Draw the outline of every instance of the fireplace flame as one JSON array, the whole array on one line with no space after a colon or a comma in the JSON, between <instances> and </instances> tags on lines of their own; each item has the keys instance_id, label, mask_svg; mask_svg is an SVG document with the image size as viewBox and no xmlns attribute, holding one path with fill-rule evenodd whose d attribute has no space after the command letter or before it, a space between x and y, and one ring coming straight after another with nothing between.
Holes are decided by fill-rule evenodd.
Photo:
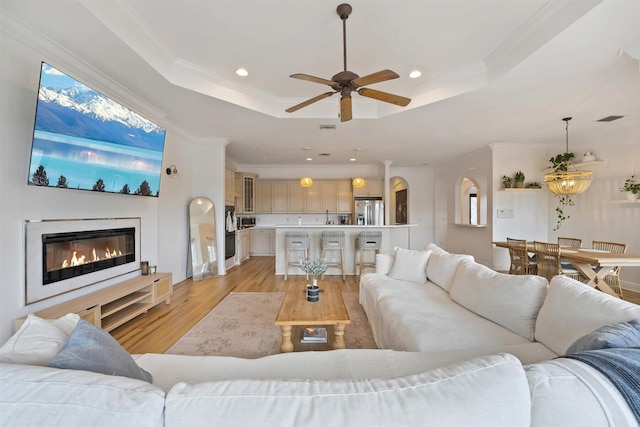
<instances>
[{"instance_id":1,"label":"fireplace flame","mask_svg":"<svg viewBox=\"0 0 640 427\"><path fill-rule=\"evenodd\" d=\"M78 256L77 251L73 251L72 256L70 260L64 260L60 268L64 268L82 265L86 263L100 261L101 259L97 254L96 250L94 247L92 250L92 258L89 260L87 260L85 255ZM104 258L110 258L124 255L118 250L111 251L107 246L105 249Z\"/></svg>"}]
</instances>

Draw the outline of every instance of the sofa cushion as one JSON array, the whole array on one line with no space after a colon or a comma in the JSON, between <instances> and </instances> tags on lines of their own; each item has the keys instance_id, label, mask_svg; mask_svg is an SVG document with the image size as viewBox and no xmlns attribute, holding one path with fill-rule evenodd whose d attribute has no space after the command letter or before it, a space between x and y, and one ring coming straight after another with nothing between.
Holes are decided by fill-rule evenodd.
<instances>
[{"instance_id":1,"label":"sofa cushion","mask_svg":"<svg viewBox=\"0 0 640 427\"><path fill-rule=\"evenodd\" d=\"M58 327L52 322L40 318L30 313L27 318L16 332L0 349L0 363L14 363L34 365L44 365L54 357L67 340L68 334Z\"/></svg>"},{"instance_id":2,"label":"sofa cushion","mask_svg":"<svg viewBox=\"0 0 640 427\"><path fill-rule=\"evenodd\" d=\"M450 290L450 297L459 304L475 313L496 323L512 331L533 342L536 319L547 293L548 283L546 279L540 276L524 275L514 275L499 273L483 265L467 260L459 265Z\"/></svg>"},{"instance_id":3,"label":"sofa cushion","mask_svg":"<svg viewBox=\"0 0 640 427\"><path fill-rule=\"evenodd\" d=\"M557 427L638 426L638 422L635 418L631 409L615 386L602 374L595 369L579 361L561 358L524 366L531 391L532 411L531 427Z\"/></svg>"},{"instance_id":4,"label":"sofa cushion","mask_svg":"<svg viewBox=\"0 0 640 427\"><path fill-rule=\"evenodd\" d=\"M565 354L570 345L583 336L597 329L610 324L629 321L640 317L640 306L611 296L565 276L558 275L551 280L548 293L537 318L535 334L535 339L541 342L558 354Z\"/></svg>"},{"instance_id":5,"label":"sofa cushion","mask_svg":"<svg viewBox=\"0 0 640 427\"><path fill-rule=\"evenodd\" d=\"M418 374L393 379L339 380L332 381L252 380L217 381L191 385L180 383L173 387L166 397L165 419L168 426L219 425L248 426L327 426L336 425L473 426L529 426L530 406L529 389L522 366L514 356L504 354L474 359Z\"/></svg>"},{"instance_id":6,"label":"sofa cushion","mask_svg":"<svg viewBox=\"0 0 640 427\"><path fill-rule=\"evenodd\" d=\"M580 338L567 349L567 354L591 350L611 348L617 348L640 347L640 319L635 319L629 322L624 322L605 326L594 331Z\"/></svg>"},{"instance_id":7,"label":"sofa cushion","mask_svg":"<svg viewBox=\"0 0 640 427\"><path fill-rule=\"evenodd\" d=\"M472 255L450 254L441 250L432 252L426 269L428 280L434 283L447 292L449 292L457 269L461 262L465 260L473 261Z\"/></svg>"},{"instance_id":8,"label":"sofa cushion","mask_svg":"<svg viewBox=\"0 0 640 427\"><path fill-rule=\"evenodd\" d=\"M150 374L139 367L125 349L107 332L81 319L57 355L46 365L54 368L83 370L110 375L122 376L145 381L152 382L152 378Z\"/></svg>"},{"instance_id":9,"label":"sofa cushion","mask_svg":"<svg viewBox=\"0 0 640 427\"><path fill-rule=\"evenodd\" d=\"M394 255L390 254L376 254L376 258L375 273L380 274L388 275L393 265L394 261Z\"/></svg>"},{"instance_id":10,"label":"sofa cushion","mask_svg":"<svg viewBox=\"0 0 640 427\"><path fill-rule=\"evenodd\" d=\"M83 426L128 427L163 426L164 392L153 385L138 380L83 371L63 370L45 367L11 364L0 364L0 426Z\"/></svg>"},{"instance_id":11,"label":"sofa cushion","mask_svg":"<svg viewBox=\"0 0 640 427\"><path fill-rule=\"evenodd\" d=\"M435 253L435 252L440 253L448 253L448 252L438 246L434 243L429 243L425 248L425 250L430 250Z\"/></svg>"},{"instance_id":12,"label":"sofa cushion","mask_svg":"<svg viewBox=\"0 0 640 427\"><path fill-rule=\"evenodd\" d=\"M431 251L420 251L400 248L396 246L395 251L394 262L389 274L390 278L403 281L407 281L420 284L425 283L427 279L426 272L427 263L431 254Z\"/></svg>"}]
</instances>

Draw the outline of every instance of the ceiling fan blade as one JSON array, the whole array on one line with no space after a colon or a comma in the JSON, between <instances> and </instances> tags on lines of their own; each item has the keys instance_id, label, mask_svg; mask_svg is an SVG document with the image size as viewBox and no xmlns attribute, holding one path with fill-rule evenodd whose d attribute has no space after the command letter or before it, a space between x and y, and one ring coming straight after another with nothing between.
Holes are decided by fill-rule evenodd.
<instances>
[{"instance_id":1,"label":"ceiling fan blade","mask_svg":"<svg viewBox=\"0 0 640 427\"><path fill-rule=\"evenodd\" d=\"M296 111L302 108L312 104L316 102L326 98L334 94L336 92L327 92L305 101L301 103L289 108L285 110L286 112L291 113Z\"/></svg>"},{"instance_id":2,"label":"ceiling fan blade","mask_svg":"<svg viewBox=\"0 0 640 427\"><path fill-rule=\"evenodd\" d=\"M343 96L341 99L340 106L340 116L341 122L345 122L351 120L352 118L352 99L350 96L346 97Z\"/></svg>"},{"instance_id":3,"label":"ceiling fan blade","mask_svg":"<svg viewBox=\"0 0 640 427\"><path fill-rule=\"evenodd\" d=\"M386 69L381 71L355 79L352 83L359 87L365 86L385 81L394 79L399 78L399 75L391 70Z\"/></svg>"},{"instance_id":4,"label":"ceiling fan blade","mask_svg":"<svg viewBox=\"0 0 640 427\"><path fill-rule=\"evenodd\" d=\"M404 97L380 91L372 89L364 88L358 89L358 93L363 96L375 99L381 101L404 107L410 103L411 99Z\"/></svg>"},{"instance_id":5,"label":"ceiling fan blade","mask_svg":"<svg viewBox=\"0 0 640 427\"><path fill-rule=\"evenodd\" d=\"M334 86L336 83L330 80L325 79L305 74L297 73L299 74L294 74L289 76L292 78L308 81L323 84L330 86Z\"/></svg>"}]
</instances>

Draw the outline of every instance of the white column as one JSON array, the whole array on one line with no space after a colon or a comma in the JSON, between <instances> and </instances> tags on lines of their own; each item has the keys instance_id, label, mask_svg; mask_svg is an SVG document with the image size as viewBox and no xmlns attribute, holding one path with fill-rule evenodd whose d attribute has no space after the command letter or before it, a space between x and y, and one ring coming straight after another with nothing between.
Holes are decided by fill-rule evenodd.
<instances>
[{"instance_id":1,"label":"white column","mask_svg":"<svg viewBox=\"0 0 640 427\"><path fill-rule=\"evenodd\" d=\"M384 181L383 185L384 197L385 225L389 225L390 217L390 208L389 204L390 198L390 187L389 183L390 177L390 168L392 163L392 159L383 161L384 167Z\"/></svg>"}]
</instances>

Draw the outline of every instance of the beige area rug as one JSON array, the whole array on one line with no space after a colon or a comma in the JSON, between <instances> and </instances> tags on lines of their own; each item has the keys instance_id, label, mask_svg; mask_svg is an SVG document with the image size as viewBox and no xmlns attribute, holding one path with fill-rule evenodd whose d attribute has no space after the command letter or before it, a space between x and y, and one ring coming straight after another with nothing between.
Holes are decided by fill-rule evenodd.
<instances>
[{"instance_id":1,"label":"beige area rug","mask_svg":"<svg viewBox=\"0 0 640 427\"><path fill-rule=\"evenodd\" d=\"M165 353L172 354L207 356L211 355L256 358L278 353L281 342L281 330L274 323L284 295L284 292L232 292L173 346ZM358 301L358 295L354 293L344 293L343 297L352 323L345 328L345 341L347 348L376 348L372 333L365 314Z\"/></svg>"}]
</instances>

